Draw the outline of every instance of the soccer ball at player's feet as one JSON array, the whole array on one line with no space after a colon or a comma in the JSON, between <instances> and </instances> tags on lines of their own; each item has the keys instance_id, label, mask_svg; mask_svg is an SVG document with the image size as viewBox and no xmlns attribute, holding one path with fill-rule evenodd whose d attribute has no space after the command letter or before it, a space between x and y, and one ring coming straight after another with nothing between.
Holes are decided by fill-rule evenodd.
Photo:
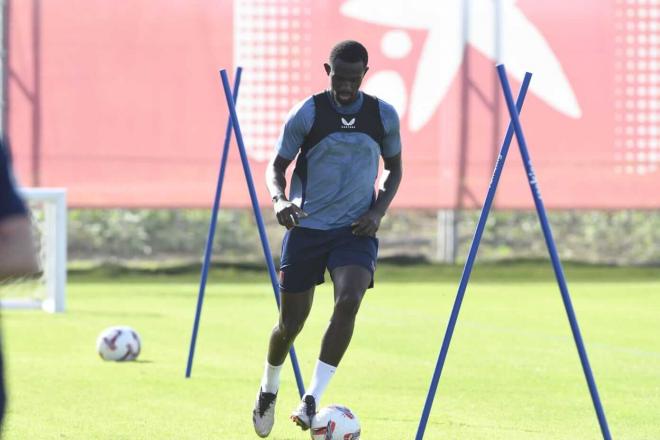
<instances>
[{"instance_id":1,"label":"soccer ball at player's feet","mask_svg":"<svg viewBox=\"0 0 660 440\"><path fill-rule=\"evenodd\" d=\"M97 351L101 358L108 361L131 361L137 358L141 349L141 343L140 338L136 331L129 327L125 326L115 326L106 329L97 337Z\"/></svg>"},{"instance_id":2,"label":"soccer ball at player's feet","mask_svg":"<svg viewBox=\"0 0 660 440\"><path fill-rule=\"evenodd\" d=\"M352 413L350 409L340 405L331 405L321 409L313 418L311 430L311 435L313 440L360 440L360 424L358 418Z\"/></svg>"}]
</instances>

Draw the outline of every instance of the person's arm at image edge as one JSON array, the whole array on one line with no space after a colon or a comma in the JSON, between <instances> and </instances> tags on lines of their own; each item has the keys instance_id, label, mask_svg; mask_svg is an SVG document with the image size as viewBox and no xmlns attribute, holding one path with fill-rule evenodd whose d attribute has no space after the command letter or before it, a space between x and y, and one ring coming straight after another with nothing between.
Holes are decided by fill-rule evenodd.
<instances>
[{"instance_id":1,"label":"person's arm at image edge","mask_svg":"<svg viewBox=\"0 0 660 440\"><path fill-rule=\"evenodd\" d=\"M27 215L23 214L15 214L0 219L0 279L30 275L39 271L39 267L32 233L32 225Z\"/></svg>"},{"instance_id":2,"label":"person's arm at image edge","mask_svg":"<svg viewBox=\"0 0 660 440\"><path fill-rule=\"evenodd\" d=\"M38 272L39 268L33 236L31 222L24 203L17 193L10 165L9 154L5 147L4 143L0 143L0 280L12 277L18 277L32 274Z\"/></svg>"}]
</instances>

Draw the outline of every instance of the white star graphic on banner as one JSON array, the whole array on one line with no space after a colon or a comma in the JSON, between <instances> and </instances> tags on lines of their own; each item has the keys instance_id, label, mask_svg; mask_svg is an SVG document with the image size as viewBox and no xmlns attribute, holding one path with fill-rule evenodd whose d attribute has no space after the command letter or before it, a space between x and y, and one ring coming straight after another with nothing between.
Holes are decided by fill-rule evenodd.
<instances>
[{"instance_id":1,"label":"white star graphic on banner","mask_svg":"<svg viewBox=\"0 0 660 440\"><path fill-rule=\"evenodd\" d=\"M558 59L541 33L524 15L513 0L501 0L500 5L501 29L501 54L497 57L495 44L496 0L349 0L341 5L341 13L357 20L400 29L417 29L426 30L428 34L418 63L409 101L409 126L412 131L418 131L429 121L447 92L463 60L465 44L469 44L497 63L504 63L511 74L521 81L526 71L536 72L530 91L556 110L572 118L579 118L582 114L578 101ZM380 89L388 84L379 76Z\"/></svg>"}]
</instances>

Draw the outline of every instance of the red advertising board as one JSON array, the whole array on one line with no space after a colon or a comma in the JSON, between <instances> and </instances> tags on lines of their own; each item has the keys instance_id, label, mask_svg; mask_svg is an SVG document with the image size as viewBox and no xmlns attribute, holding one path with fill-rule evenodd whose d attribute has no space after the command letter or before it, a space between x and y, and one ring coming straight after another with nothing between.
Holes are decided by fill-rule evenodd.
<instances>
[{"instance_id":1,"label":"red advertising board","mask_svg":"<svg viewBox=\"0 0 660 440\"><path fill-rule=\"evenodd\" d=\"M393 104L400 113L405 177L394 206L413 208L476 207L482 203L508 119L493 66L504 62L516 89L526 69L534 74L521 119L541 190L548 208L660 208L659 83L660 5L655 2L584 0L560 2L473 0L417 1L351 0L332 2L320 0L134 0L126 3L107 0L11 1L9 17L9 104L8 125L18 176L24 185L68 187L71 205L83 207L209 207L212 201L227 117L218 70L245 67L239 101L239 115L261 201L268 201L263 181L265 165L288 110L297 102L327 86L323 65L334 42L348 38L360 40L369 50L369 66L363 89ZM498 208L525 208L533 206L515 141L495 199ZM249 200L234 143L223 193L223 206L248 206Z\"/></svg>"}]
</instances>

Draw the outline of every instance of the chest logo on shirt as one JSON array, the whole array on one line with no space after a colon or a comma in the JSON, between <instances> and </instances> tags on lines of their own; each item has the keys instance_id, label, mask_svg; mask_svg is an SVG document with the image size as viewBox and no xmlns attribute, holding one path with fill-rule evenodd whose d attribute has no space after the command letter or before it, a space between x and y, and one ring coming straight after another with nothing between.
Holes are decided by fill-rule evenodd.
<instances>
[{"instance_id":1,"label":"chest logo on shirt","mask_svg":"<svg viewBox=\"0 0 660 440\"><path fill-rule=\"evenodd\" d=\"M346 129L353 129L355 128L355 124L356 118L354 117L349 121L342 117L341 120L342 123L341 128Z\"/></svg>"}]
</instances>

